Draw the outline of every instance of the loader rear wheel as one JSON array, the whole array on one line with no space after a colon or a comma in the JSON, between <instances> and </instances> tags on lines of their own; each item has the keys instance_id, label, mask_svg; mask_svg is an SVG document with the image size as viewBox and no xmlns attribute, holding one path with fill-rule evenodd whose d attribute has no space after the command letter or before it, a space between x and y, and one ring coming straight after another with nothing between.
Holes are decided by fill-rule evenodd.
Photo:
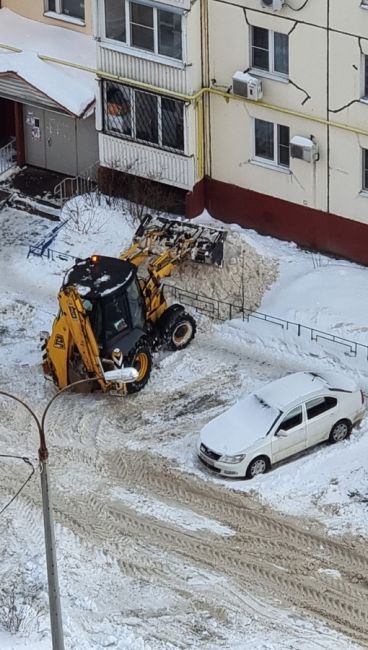
<instances>
[{"instance_id":1,"label":"loader rear wheel","mask_svg":"<svg viewBox=\"0 0 368 650\"><path fill-rule=\"evenodd\" d=\"M132 393L139 392L146 384L150 376L152 365L152 356L150 348L146 341L138 341L138 342L127 356L125 367L134 367L139 373L136 381L127 384L127 392Z\"/></svg>"},{"instance_id":2,"label":"loader rear wheel","mask_svg":"<svg viewBox=\"0 0 368 650\"><path fill-rule=\"evenodd\" d=\"M196 330L196 324L195 320L191 315L184 311L172 313L165 325L165 329L163 335L163 341L168 349L174 351L183 349L188 346L195 336Z\"/></svg>"}]
</instances>

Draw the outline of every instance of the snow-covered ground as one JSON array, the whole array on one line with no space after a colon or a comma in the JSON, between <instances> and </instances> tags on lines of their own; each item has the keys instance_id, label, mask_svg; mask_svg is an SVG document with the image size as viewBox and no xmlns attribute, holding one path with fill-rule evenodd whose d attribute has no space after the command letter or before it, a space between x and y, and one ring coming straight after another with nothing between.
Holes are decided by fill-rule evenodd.
<instances>
[{"instance_id":1,"label":"snow-covered ground","mask_svg":"<svg viewBox=\"0 0 368 650\"><path fill-rule=\"evenodd\" d=\"M126 444L130 452L149 453L168 460L180 476L193 475L204 483L252 495L283 513L312 519L327 526L330 535L350 534L368 537L367 493L368 421L346 441L335 446L322 446L249 482L222 480L205 471L196 460L195 444L200 427L243 395L267 381L291 371L306 369L333 369L350 374L368 394L368 358L363 346L355 357L343 342L332 344L320 336L313 341L309 330L288 329L256 319L213 323L200 316L198 337L188 351L157 355L151 380L142 393L131 398L132 413L144 413L139 435ZM90 648L173 648L184 647L261 649L302 648L354 649L360 647L319 623L281 609L271 609L266 628L263 619L265 608L248 602L242 620L214 629L209 613L206 635L186 636L180 599L152 582L148 590L134 580L104 552L73 537L72 521L57 526L58 552L63 567L61 584L67 648L82 650ZM37 338L39 330L49 329L57 309L56 297L63 273L71 264L59 258L52 262L27 255L27 246L45 237L54 225L42 219L6 208L0 214L0 270L2 289L0 300L0 387L21 396L40 410L52 395L52 387L44 385L39 369L40 355ZM367 268L299 250L296 245L261 236L234 226L231 232L271 264L278 264L278 278L264 294L259 311L367 345L368 317ZM2 556L2 585L13 585L14 601L24 608L22 625L10 629L0 615L0 647L5 650L45 650L50 647L41 519L35 496L27 510L20 497L0 519L0 531L6 542ZM63 423L70 407L71 425L63 431L62 443L70 459L61 472L54 468L58 489L68 499L87 493L99 480L98 472L88 475L78 463L78 449L82 458L85 435L93 447L103 427L109 427L111 454L121 434L117 406L108 410L106 400L73 396L57 410ZM83 204L70 223L62 230L51 247L63 253L81 257L96 253L116 256L130 241L135 224L119 209ZM153 497L111 484L110 497L116 506L188 531L206 531L230 540L233 532L229 526L207 517L157 502ZM1 408L0 453L23 453L35 458L34 438L8 435L23 422L17 411ZM188 398L185 428L169 435L170 410L160 411L160 401L165 392L172 403L193 383L204 398L194 404ZM156 615L162 617L162 638L150 636L149 626L121 613L128 609L128 602L142 599L142 616L152 623ZM196 573L191 565L176 568L197 591L213 583L214 592L220 588L216 575ZM74 425L72 418L86 398L94 400L95 417ZM8 501L22 477L19 469L0 492L0 508ZM168 638L163 629L171 614L183 628L183 637ZM323 568L328 574L330 580L340 580L334 569ZM144 411L145 406L157 402L157 412ZM207 213L196 221L213 222ZM212 292L210 279L203 289ZM231 593L230 585L224 585L224 593ZM56 443L52 430L51 447ZM22 494L27 503L27 487Z\"/></svg>"}]
</instances>

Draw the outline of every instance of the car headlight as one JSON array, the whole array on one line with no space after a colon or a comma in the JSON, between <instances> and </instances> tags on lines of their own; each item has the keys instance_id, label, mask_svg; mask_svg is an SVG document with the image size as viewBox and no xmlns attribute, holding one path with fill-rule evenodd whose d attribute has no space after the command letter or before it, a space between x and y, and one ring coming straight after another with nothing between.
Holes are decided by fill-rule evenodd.
<instances>
[{"instance_id":1,"label":"car headlight","mask_svg":"<svg viewBox=\"0 0 368 650\"><path fill-rule=\"evenodd\" d=\"M224 455L219 458L220 463L221 462L234 464L239 463L245 459L246 455L247 454L237 454L239 455L232 456Z\"/></svg>"}]
</instances>

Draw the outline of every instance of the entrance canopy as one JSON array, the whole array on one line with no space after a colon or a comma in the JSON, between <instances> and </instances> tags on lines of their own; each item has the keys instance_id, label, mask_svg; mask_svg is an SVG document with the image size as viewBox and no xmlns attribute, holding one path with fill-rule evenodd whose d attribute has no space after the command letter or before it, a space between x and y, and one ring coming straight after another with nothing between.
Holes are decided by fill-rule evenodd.
<instances>
[{"instance_id":1,"label":"entrance canopy","mask_svg":"<svg viewBox=\"0 0 368 650\"><path fill-rule=\"evenodd\" d=\"M29 102L31 98L38 98L37 103L43 103L48 106L53 105L74 116L81 117L90 114L93 110L95 99L95 77L93 73L40 59L39 55L48 56L83 66L95 67L95 47L93 38L67 29L43 24L20 16L4 7L0 11L0 44L9 48L0 47L0 96L8 96L21 102Z\"/></svg>"}]
</instances>

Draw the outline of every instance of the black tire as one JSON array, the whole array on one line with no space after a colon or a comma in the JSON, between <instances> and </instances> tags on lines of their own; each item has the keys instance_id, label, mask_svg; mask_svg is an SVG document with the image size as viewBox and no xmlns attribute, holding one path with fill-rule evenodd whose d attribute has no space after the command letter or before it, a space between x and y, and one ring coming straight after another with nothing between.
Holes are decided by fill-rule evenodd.
<instances>
[{"instance_id":1,"label":"black tire","mask_svg":"<svg viewBox=\"0 0 368 650\"><path fill-rule=\"evenodd\" d=\"M265 456L259 456L252 460L247 469L246 476L247 479L251 479L258 475L266 472L269 468L270 464L268 458Z\"/></svg>"},{"instance_id":2,"label":"black tire","mask_svg":"<svg viewBox=\"0 0 368 650\"><path fill-rule=\"evenodd\" d=\"M137 369L139 373L139 375L136 381L127 384L127 392L131 394L141 391L148 381L151 373L152 363L152 353L147 341L140 339L127 356L125 364L125 367L133 367Z\"/></svg>"},{"instance_id":3,"label":"black tire","mask_svg":"<svg viewBox=\"0 0 368 650\"><path fill-rule=\"evenodd\" d=\"M196 331L196 324L195 320L191 315L184 311L176 311L171 314L166 321L162 335L163 344L171 351L181 350L187 347L194 338Z\"/></svg>"},{"instance_id":4,"label":"black tire","mask_svg":"<svg viewBox=\"0 0 368 650\"><path fill-rule=\"evenodd\" d=\"M341 441L345 439L350 435L351 431L351 423L347 420L340 420L334 425L330 433L329 442L333 444Z\"/></svg>"}]
</instances>

